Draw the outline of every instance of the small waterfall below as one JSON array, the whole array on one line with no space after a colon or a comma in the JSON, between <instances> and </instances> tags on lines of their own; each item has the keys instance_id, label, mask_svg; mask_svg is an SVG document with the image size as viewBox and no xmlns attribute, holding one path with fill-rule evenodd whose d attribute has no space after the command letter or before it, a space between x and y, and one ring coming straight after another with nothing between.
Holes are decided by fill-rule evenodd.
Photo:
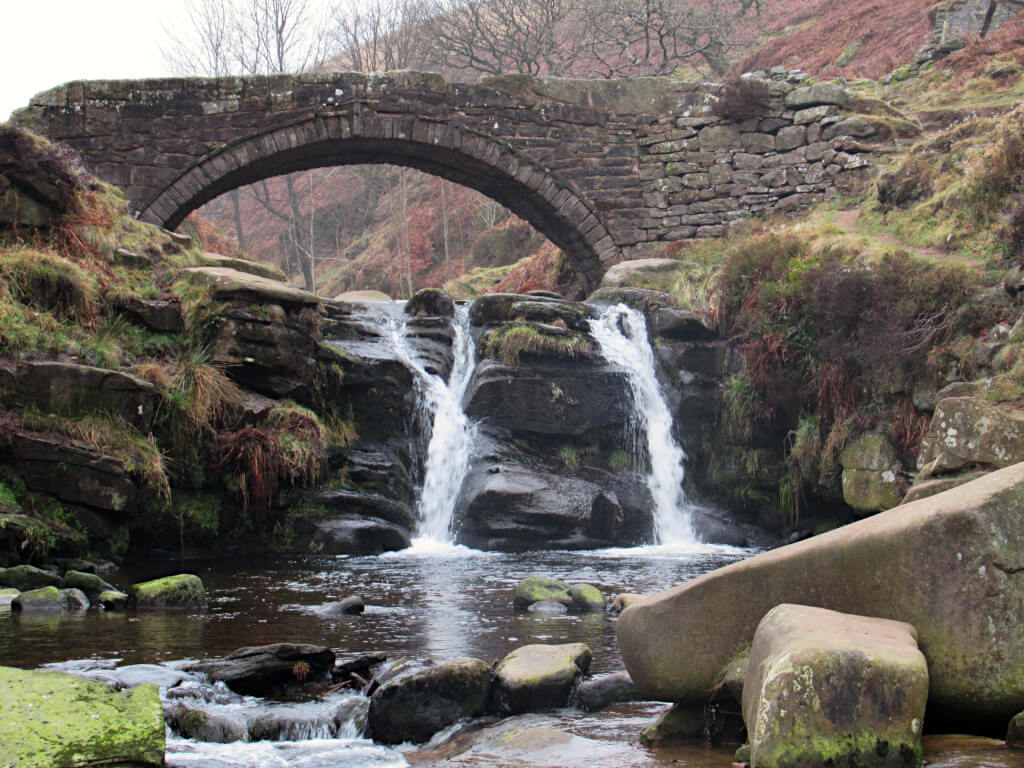
<instances>
[{"instance_id":1,"label":"small waterfall below","mask_svg":"<svg viewBox=\"0 0 1024 768\"><path fill-rule=\"evenodd\" d=\"M417 505L419 524L412 548L428 549L439 544L451 544L453 540L452 524L455 505L468 468L475 429L463 410L462 401L475 367L475 349L469 329L469 310L467 306L456 305L454 321L455 335L453 343L454 361L449 381L426 370L416 358L405 336L404 325L392 329L395 348L401 360L414 371L422 389L421 407L432 425L425 466L423 487Z\"/></svg>"},{"instance_id":2,"label":"small waterfall below","mask_svg":"<svg viewBox=\"0 0 1024 768\"><path fill-rule=\"evenodd\" d=\"M644 314L619 303L603 311L600 317L590 322L590 331L606 360L622 369L627 375L633 397L635 454L642 459L646 455L650 464L647 484L654 502L655 536L657 543L697 543L691 520L691 506L683 490L685 453L672 437L672 417L657 380L653 352L648 336Z\"/></svg>"}]
</instances>

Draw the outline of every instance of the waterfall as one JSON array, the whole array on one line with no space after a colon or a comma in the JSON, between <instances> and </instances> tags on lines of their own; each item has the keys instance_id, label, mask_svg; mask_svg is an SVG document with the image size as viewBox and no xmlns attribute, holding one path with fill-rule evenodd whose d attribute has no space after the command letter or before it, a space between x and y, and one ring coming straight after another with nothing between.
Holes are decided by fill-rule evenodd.
<instances>
[{"instance_id":1,"label":"waterfall","mask_svg":"<svg viewBox=\"0 0 1024 768\"><path fill-rule=\"evenodd\" d=\"M475 350L469 328L469 307L456 306L454 322L455 336L453 344L454 362L448 382L426 370L411 351L404 333L404 324L392 330L395 349L402 361L415 372L423 396L421 406L433 425L427 451L423 487L417 504L418 528L414 546L453 542L452 524L455 505L468 468L475 429L463 410L462 400L475 367Z\"/></svg>"},{"instance_id":2,"label":"waterfall","mask_svg":"<svg viewBox=\"0 0 1024 768\"><path fill-rule=\"evenodd\" d=\"M642 458L645 453L651 463L647 483L654 502L655 539L660 544L675 542L695 543L696 539L691 522L691 507L682 488L685 453L671 436L672 418L656 378L653 350L649 342L644 314L621 304L605 309L599 318L591 321L590 330L604 358L627 374L633 398L633 410L636 430L635 441L636 454Z\"/></svg>"}]
</instances>

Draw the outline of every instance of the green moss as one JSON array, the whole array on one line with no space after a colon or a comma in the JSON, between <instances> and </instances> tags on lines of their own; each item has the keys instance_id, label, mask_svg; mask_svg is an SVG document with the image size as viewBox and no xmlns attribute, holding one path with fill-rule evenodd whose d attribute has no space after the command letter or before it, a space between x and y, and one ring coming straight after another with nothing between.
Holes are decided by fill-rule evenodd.
<instances>
[{"instance_id":1,"label":"green moss","mask_svg":"<svg viewBox=\"0 0 1024 768\"><path fill-rule=\"evenodd\" d=\"M202 581L198 576L191 574L178 574L131 585L128 589L129 605L134 608L162 608L195 607L206 605L206 594Z\"/></svg>"},{"instance_id":2,"label":"green moss","mask_svg":"<svg viewBox=\"0 0 1024 768\"><path fill-rule=\"evenodd\" d=\"M45 671L40 672L0 667L0 764L24 766L64 766L109 765L162 766L164 762L165 733L162 709L157 686L150 684L141 685L126 692L113 691L105 684L69 674Z\"/></svg>"},{"instance_id":3,"label":"green moss","mask_svg":"<svg viewBox=\"0 0 1024 768\"><path fill-rule=\"evenodd\" d=\"M509 323L490 331L485 338L483 344L484 354L502 361L507 365L518 366L523 355L567 357L587 357L593 354L593 345L582 333L557 334L545 332L541 325L522 323Z\"/></svg>"}]
</instances>

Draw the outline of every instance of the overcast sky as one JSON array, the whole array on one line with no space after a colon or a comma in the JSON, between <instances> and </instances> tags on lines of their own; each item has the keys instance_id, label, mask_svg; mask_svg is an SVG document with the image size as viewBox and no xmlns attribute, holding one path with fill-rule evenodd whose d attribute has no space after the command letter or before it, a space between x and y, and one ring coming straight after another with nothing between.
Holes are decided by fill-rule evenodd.
<instances>
[{"instance_id":1,"label":"overcast sky","mask_svg":"<svg viewBox=\"0 0 1024 768\"><path fill-rule=\"evenodd\" d=\"M160 49L163 33L161 21L170 26L182 4L179 0L17 0L4 3L2 31L0 35L0 121L6 120L12 110L26 105L34 94L72 80L150 77L170 74Z\"/></svg>"}]
</instances>

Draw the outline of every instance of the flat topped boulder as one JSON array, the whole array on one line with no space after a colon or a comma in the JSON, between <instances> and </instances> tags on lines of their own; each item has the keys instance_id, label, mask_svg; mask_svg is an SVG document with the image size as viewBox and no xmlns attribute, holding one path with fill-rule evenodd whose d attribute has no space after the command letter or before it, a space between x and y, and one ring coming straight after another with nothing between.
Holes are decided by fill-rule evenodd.
<instances>
[{"instance_id":1,"label":"flat topped boulder","mask_svg":"<svg viewBox=\"0 0 1024 768\"><path fill-rule=\"evenodd\" d=\"M592 656L590 648L581 642L558 645L533 644L520 647L508 654L501 662L495 672L494 697L497 710L507 714L513 714L542 709L565 706L577 678L588 670Z\"/></svg>"},{"instance_id":2,"label":"flat topped boulder","mask_svg":"<svg viewBox=\"0 0 1024 768\"><path fill-rule=\"evenodd\" d=\"M51 612L59 612L65 609L65 603L60 590L53 586L48 586L22 592L12 599L11 605L12 610L28 613Z\"/></svg>"},{"instance_id":3,"label":"flat topped boulder","mask_svg":"<svg viewBox=\"0 0 1024 768\"><path fill-rule=\"evenodd\" d=\"M50 671L29 671L0 666L0 766L60 766L64 768L81 768L101 765L164 766L165 730L161 701L156 685L143 685L126 692L113 691L107 684L70 674Z\"/></svg>"},{"instance_id":4,"label":"flat topped boulder","mask_svg":"<svg viewBox=\"0 0 1024 768\"><path fill-rule=\"evenodd\" d=\"M927 662L917 646L915 628L903 622L846 614L819 608L784 603L774 608L760 621L754 636L743 696L743 716L747 726L752 755L751 764L763 768L815 765L852 765L868 767L916 768L921 763L921 734L928 692Z\"/></svg>"},{"instance_id":5,"label":"flat topped boulder","mask_svg":"<svg viewBox=\"0 0 1024 768\"><path fill-rule=\"evenodd\" d=\"M619 618L617 631L624 662L634 681L649 698L694 703L703 702L728 662L747 648L762 617L779 603L799 603L851 613L905 621L917 629L920 647L928 660L930 674L928 711L930 720L950 719L958 724L1008 722L1024 700L1024 635L1019 631L1024 621L1024 551L1017 545L1024 537L1024 463L1008 467L943 493L903 505L836 530L730 565L627 607Z\"/></svg>"},{"instance_id":6,"label":"flat topped boulder","mask_svg":"<svg viewBox=\"0 0 1024 768\"><path fill-rule=\"evenodd\" d=\"M321 302L321 298L315 294L285 284L280 281L224 267L193 267L183 270L187 278L195 282L211 286L215 299L247 298L266 303L307 306L315 306Z\"/></svg>"},{"instance_id":7,"label":"flat topped boulder","mask_svg":"<svg viewBox=\"0 0 1024 768\"><path fill-rule=\"evenodd\" d=\"M191 574L178 574L135 584L128 587L128 607L135 610L170 609L201 609L206 607L207 601L204 585L198 576Z\"/></svg>"}]
</instances>

